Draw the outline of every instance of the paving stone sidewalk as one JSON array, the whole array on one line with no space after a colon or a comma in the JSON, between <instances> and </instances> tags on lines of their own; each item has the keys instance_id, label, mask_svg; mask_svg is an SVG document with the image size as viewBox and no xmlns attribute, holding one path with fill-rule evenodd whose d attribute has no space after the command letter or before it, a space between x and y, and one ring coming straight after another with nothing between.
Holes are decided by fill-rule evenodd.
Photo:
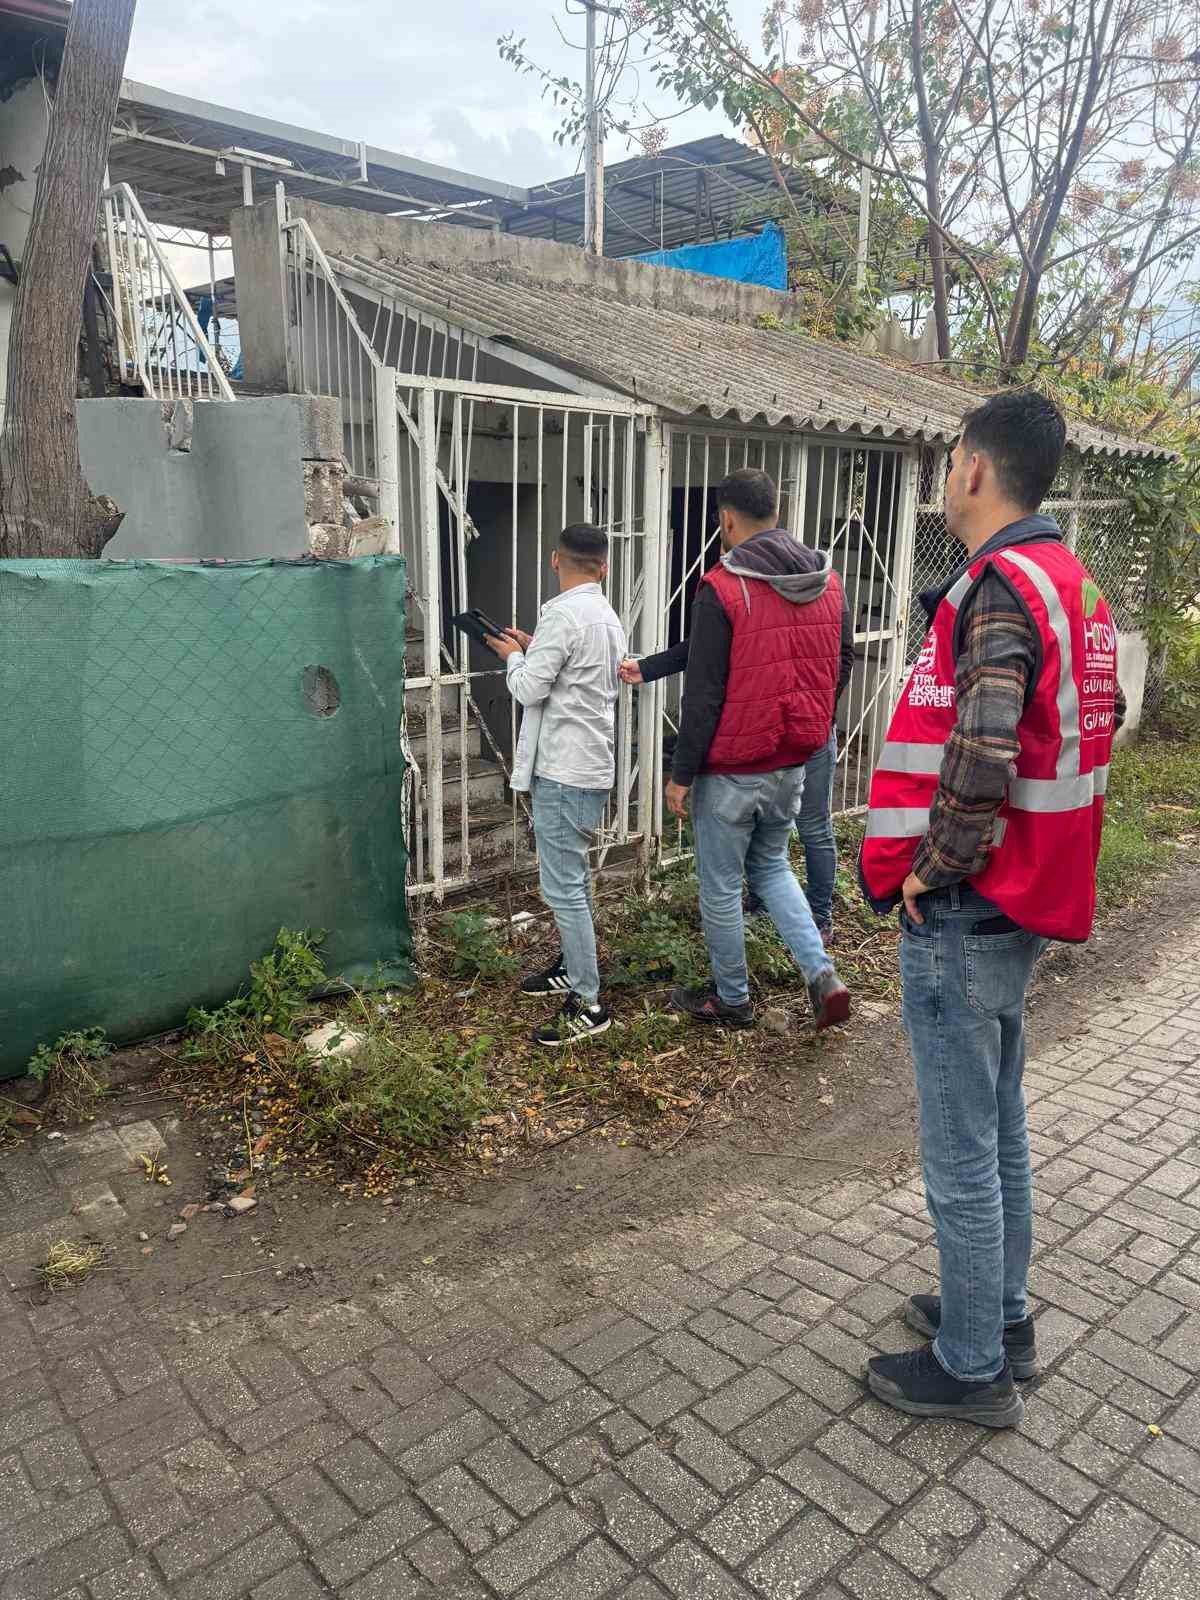
<instances>
[{"instance_id":1,"label":"paving stone sidewalk","mask_svg":"<svg viewBox=\"0 0 1200 1600\"><path fill-rule=\"evenodd\" d=\"M97 1286L39 1307L2 1285L0 1290L0 1600L303 1600L335 1594L346 1600L905 1600L1084 1600L1093 1596L1197 1600L1200 1574L1200 925L1133 1001L1099 1012L1087 1034L1029 1064L1028 1083L1037 1173L1039 1342L1048 1360L1018 1433L904 1419L865 1396L859 1377L864 1354L912 1343L897 1316L907 1293L932 1287L936 1262L919 1183L845 1182L798 1190L786 1161L772 1190L604 1237L556 1262L502 1261L466 1280L423 1270L346 1300L163 1327ZM8 1161L0 1231L15 1227L30 1169ZM99 1185L89 1200L94 1221L118 1202ZM97 1141L155 1140L146 1123Z\"/></svg>"}]
</instances>

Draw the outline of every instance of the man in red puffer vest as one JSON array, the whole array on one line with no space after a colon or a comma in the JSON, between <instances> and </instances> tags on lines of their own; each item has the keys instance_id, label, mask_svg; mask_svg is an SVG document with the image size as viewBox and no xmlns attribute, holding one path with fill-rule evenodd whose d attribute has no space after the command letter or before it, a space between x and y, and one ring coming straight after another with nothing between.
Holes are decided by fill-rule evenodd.
<instances>
[{"instance_id":1,"label":"man in red puffer vest","mask_svg":"<svg viewBox=\"0 0 1200 1600\"><path fill-rule=\"evenodd\" d=\"M1034 1377L1039 1363L1026 1289L1032 1242L1031 1166L1023 1092L1025 995L1034 966L1048 939L1083 941L1091 930L1110 751L1122 714L1116 632L1105 598L1040 505L1057 475L1067 435L1064 420L1052 401L1029 389L995 394L965 417L945 488L946 522L967 558L937 591L921 597L931 624L878 756L860 864L864 892L880 914L900 907L903 1014L914 1058L926 1200L937 1234L941 1294L914 1294L904 1310L907 1324L931 1342L916 1350L868 1359L866 1377L871 1393L902 1412L1008 1427L1020 1422L1024 1406L1013 1382Z\"/></svg>"},{"instance_id":2,"label":"man in red puffer vest","mask_svg":"<svg viewBox=\"0 0 1200 1600\"><path fill-rule=\"evenodd\" d=\"M753 1020L745 952L742 894L743 876L774 922L808 983L818 1030L848 1018L850 997L833 968L805 896L789 863L788 845L803 792L805 762L829 740L835 708L843 612L843 589L826 556L808 549L777 524L778 490L761 470L746 468L731 473L716 489L722 558L701 580L691 616L689 653L679 732L666 797L669 809L679 818L692 814L701 917L714 977L713 987L674 990L672 1005L700 1021L747 1027Z\"/></svg>"}]
</instances>

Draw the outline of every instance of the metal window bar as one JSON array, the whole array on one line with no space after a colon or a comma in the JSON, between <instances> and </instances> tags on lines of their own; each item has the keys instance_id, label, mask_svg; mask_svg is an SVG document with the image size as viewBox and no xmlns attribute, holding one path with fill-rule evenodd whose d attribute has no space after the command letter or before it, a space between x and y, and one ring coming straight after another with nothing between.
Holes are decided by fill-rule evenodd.
<instances>
[{"instance_id":1,"label":"metal window bar","mask_svg":"<svg viewBox=\"0 0 1200 1600\"><path fill-rule=\"evenodd\" d=\"M139 378L147 395L160 400L189 398L234 400L234 391L131 186L122 182L102 192L103 223L111 273L120 371L123 383Z\"/></svg>"}]
</instances>

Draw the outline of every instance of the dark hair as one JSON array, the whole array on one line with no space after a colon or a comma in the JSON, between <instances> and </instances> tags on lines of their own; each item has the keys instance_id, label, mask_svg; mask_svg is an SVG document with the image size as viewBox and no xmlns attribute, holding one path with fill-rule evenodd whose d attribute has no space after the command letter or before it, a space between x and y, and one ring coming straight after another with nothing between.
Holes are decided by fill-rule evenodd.
<instances>
[{"instance_id":1,"label":"dark hair","mask_svg":"<svg viewBox=\"0 0 1200 1600\"><path fill-rule=\"evenodd\" d=\"M992 463L1001 490L1016 505L1028 512L1038 509L1057 476L1066 441L1066 426L1061 412L1051 399L1029 388L998 393L965 415L961 439L964 449L986 455Z\"/></svg>"},{"instance_id":2,"label":"dark hair","mask_svg":"<svg viewBox=\"0 0 1200 1600\"><path fill-rule=\"evenodd\" d=\"M744 467L730 473L716 486L715 495L718 509L730 509L753 521L763 521L777 517L778 497L777 486L767 473L761 469Z\"/></svg>"},{"instance_id":3,"label":"dark hair","mask_svg":"<svg viewBox=\"0 0 1200 1600\"><path fill-rule=\"evenodd\" d=\"M576 523L564 527L558 538L558 550L576 567L597 571L607 561L609 552L609 540L605 529L589 523Z\"/></svg>"}]
</instances>

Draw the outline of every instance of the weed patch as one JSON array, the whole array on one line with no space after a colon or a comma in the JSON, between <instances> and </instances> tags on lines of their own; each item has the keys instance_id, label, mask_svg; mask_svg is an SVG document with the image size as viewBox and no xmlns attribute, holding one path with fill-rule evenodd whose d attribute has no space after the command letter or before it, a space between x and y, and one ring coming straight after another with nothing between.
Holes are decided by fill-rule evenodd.
<instances>
[{"instance_id":1,"label":"weed patch","mask_svg":"<svg viewBox=\"0 0 1200 1600\"><path fill-rule=\"evenodd\" d=\"M436 944L447 955L452 974L461 977L479 978L486 982L503 982L516 976L520 969L519 960L508 945L501 940L490 918L479 912L466 911L447 915L439 923Z\"/></svg>"},{"instance_id":2,"label":"weed patch","mask_svg":"<svg viewBox=\"0 0 1200 1600\"><path fill-rule=\"evenodd\" d=\"M101 1028L69 1032L61 1036L50 1046L40 1046L28 1066L29 1074L45 1085L45 1098L42 1109L44 1117L66 1121L89 1121L95 1119L97 1102L108 1092L102 1064L112 1049Z\"/></svg>"},{"instance_id":3,"label":"weed patch","mask_svg":"<svg viewBox=\"0 0 1200 1600\"><path fill-rule=\"evenodd\" d=\"M214 1010L193 1007L186 1017L191 1038L183 1053L194 1059L220 1059L253 1052L262 1032L268 1029L286 1038L292 1035L300 1021L315 1014L311 997L327 979L319 951L325 933L296 932L281 928L271 949L263 958L251 964L248 989Z\"/></svg>"}]
</instances>

